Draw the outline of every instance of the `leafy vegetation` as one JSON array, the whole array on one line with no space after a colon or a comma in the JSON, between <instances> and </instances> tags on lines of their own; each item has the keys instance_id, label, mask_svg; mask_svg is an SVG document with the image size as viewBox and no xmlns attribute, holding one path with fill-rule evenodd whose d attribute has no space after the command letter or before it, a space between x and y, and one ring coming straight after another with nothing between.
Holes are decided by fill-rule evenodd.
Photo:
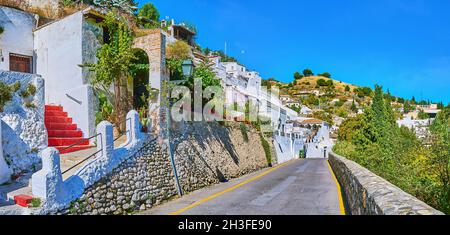
<instances>
[{"instance_id":1,"label":"leafy vegetation","mask_svg":"<svg viewBox=\"0 0 450 235\"><path fill-rule=\"evenodd\" d=\"M33 198L30 203L30 206L33 208L37 208L41 206L41 199L37 198Z\"/></svg>"},{"instance_id":2,"label":"leafy vegetation","mask_svg":"<svg viewBox=\"0 0 450 235\"><path fill-rule=\"evenodd\" d=\"M320 74L317 75L320 76L327 78L331 78L331 74L327 72Z\"/></svg>"},{"instance_id":3,"label":"leafy vegetation","mask_svg":"<svg viewBox=\"0 0 450 235\"><path fill-rule=\"evenodd\" d=\"M139 23L145 28L149 29L156 28L160 26L159 23L160 14L156 7L151 3L146 3L139 9L138 14L137 13Z\"/></svg>"},{"instance_id":4,"label":"leafy vegetation","mask_svg":"<svg viewBox=\"0 0 450 235\"><path fill-rule=\"evenodd\" d=\"M3 112L3 109L6 104L7 103L12 100L12 91L11 87L4 83L5 82L0 81L0 112Z\"/></svg>"},{"instance_id":5,"label":"leafy vegetation","mask_svg":"<svg viewBox=\"0 0 450 235\"><path fill-rule=\"evenodd\" d=\"M307 77L314 76L314 74L311 69L304 69L303 72L304 77Z\"/></svg>"},{"instance_id":6,"label":"leafy vegetation","mask_svg":"<svg viewBox=\"0 0 450 235\"><path fill-rule=\"evenodd\" d=\"M354 89L354 93L356 93L358 97L362 98L365 97L371 97L373 94L373 90L369 87L359 87Z\"/></svg>"},{"instance_id":7,"label":"leafy vegetation","mask_svg":"<svg viewBox=\"0 0 450 235\"><path fill-rule=\"evenodd\" d=\"M127 86L127 82L130 75L132 65L132 61L135 57L132 47L134 37L127 21L123 18L119 16L115 12L111 12L106 15L104 23L105 27L108 28L110 42L103 45L97 52L98 63L94 64L84 65L92 68L90 69L95 73L95 77L92 82L93 86L102 93L107 94L109 101L114 107L111 120L115 123L120 131L124 130L125 126L124 125L126 114L132 103ZM111 95L110 88L112 84L114 87L114 94Z\"/></svg>"},{"instance_id":8,"label":"leafy vegetation","mask_svg":"<svg viewBox=\"0 0 450 235\"><path fill-rule=\"evenodd\" d=\"M0 25L0 35L3 34L4 31L4 27Z\"/></svg>"},{"instance_id":9,"label":"leafy vegetation","mask_svg":"<svg viewBox=\"0 0 450 235\"><path fill-rule=\"evenodd\" d=\"M299 73L300 72L295 72L294 75L294 79L296 80L300 80L305 76Z\"/></svg>"},{"instance_id":10,"label":"leafy vegetation","mask_svg":"<svg viewBox=\"0 0 450 235\"><path fill-rule=\"evenodd\" d=\"M329 79L330 80L320 79L318 80L317 81L317 85L320 87L332 87L333 85L333 80Z\"/></svg>"},{"instance_id":11,"label":"leafy vegetation","mask_svg":"<svg viewBox=\"0 0 450 235\"><path fill-rule=\"evenodd\" d=\"M339 141L334 148L335 152L355 161L409 193L446 213L450 213L449 192L449 184L450 132L450 112L446 111L439 115L431 130L432 134L431 146L425 144L417 138L414 132L404 127L398 127L390 102L386 101L381 87L376 86L372 105L366 108L364 114L346 120L341 125L338 134Z\"/></svg>"},{"instance_id":12,"label":"leafy vegetation","mask_svg":"<svg viewBox=\"0 0 450 235\"><path fill-rule=\"evenodd\" d=\"M428 114L423 111L425 110L420 109L419 113L418 114L418 119L422 120L430 118L429 117L429 115Z\"/></svg>"},{"instance_id":13,"label":"leafy vegetation","mask_svg":"<svg viewBox=\"0 0 450 235\"><path fill-rule=\"evenodd\" d=\"M249 140L248 133L248 129L245 123L241 123L240 126L240 130L242 135L245 142L248 142Z\"/></svg>"}]
</instances>

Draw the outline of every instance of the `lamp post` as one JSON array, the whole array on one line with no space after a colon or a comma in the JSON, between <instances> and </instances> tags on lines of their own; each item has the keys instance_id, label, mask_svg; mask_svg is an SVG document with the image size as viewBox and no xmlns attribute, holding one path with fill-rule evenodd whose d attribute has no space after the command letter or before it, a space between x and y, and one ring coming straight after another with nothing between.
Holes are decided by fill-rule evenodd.
<instances>
[{"instance_id":1,"label":"lamp post","mask_svg":"<svg viewBox=\"0 0 450 235\"><path fill-rule=\"evenodd\" d=\"M186 77L190 78L193 74L194 65L192 60L185 60L184 62L183 60L182 67L183 75Z\"/></svg>"}]
</instances>

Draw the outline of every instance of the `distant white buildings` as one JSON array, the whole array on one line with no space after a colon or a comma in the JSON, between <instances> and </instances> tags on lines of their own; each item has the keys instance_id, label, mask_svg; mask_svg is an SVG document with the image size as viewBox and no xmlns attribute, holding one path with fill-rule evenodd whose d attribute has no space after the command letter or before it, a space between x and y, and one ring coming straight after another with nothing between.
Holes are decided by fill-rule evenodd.
<instances>
[{"instance_id":1,"label":"distant white buildings","mask_svg":"<svg viewBox=\"0 0 450 235\"><path fill-rule=\"evenodd\" d=\"M414 131L419 138L426 138L429 133L429 126L433 123L434 119L414 120L410 117L406 117L406 118L397 121L397 123L400 127L403 126Z\"/></svg>"}]
</instances>

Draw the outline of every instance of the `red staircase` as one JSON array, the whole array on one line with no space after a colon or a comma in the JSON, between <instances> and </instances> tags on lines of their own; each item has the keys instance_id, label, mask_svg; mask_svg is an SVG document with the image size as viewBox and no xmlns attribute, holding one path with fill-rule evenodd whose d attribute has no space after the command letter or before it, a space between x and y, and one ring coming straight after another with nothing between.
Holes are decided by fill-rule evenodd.
<instances>
[{"instance_id":1,"label":"red staircase","mask_svg":"<svg viewBox=\"0 0 450 235\"><path fill-rule=\"evenodd\" d=\"M48 147L54 147L59 150L61 154L69 153L91 148L89 140L83 138L83 135L82 131L78 129L76 124L73 124L73 118L68 117L68 113L64 111L62 106L57 106L45 105L45 125L47 129L48 133ZM74 144L78 144L70 149L64 150L64 149Z\"/></svg>"}]
</instances>

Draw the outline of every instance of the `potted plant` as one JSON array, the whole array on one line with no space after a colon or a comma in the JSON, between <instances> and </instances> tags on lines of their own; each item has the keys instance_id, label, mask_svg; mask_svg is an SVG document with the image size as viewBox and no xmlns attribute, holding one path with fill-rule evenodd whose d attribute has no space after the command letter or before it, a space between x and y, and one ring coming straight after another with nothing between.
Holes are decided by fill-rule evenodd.
<instances>
[{"instance_id":1,"label":"potted plant","mask_svg":"<svg viewBox=\"0 0 450 235\"><path fill-rule=\"evenodd\" d=\"M149 127L151 123L150 117L149 119L147 116L147 109L143 108L139 111L139 112L141 127L141 132L146 133L150 132L149 131Z\"/></svg>"}]
</instances>

